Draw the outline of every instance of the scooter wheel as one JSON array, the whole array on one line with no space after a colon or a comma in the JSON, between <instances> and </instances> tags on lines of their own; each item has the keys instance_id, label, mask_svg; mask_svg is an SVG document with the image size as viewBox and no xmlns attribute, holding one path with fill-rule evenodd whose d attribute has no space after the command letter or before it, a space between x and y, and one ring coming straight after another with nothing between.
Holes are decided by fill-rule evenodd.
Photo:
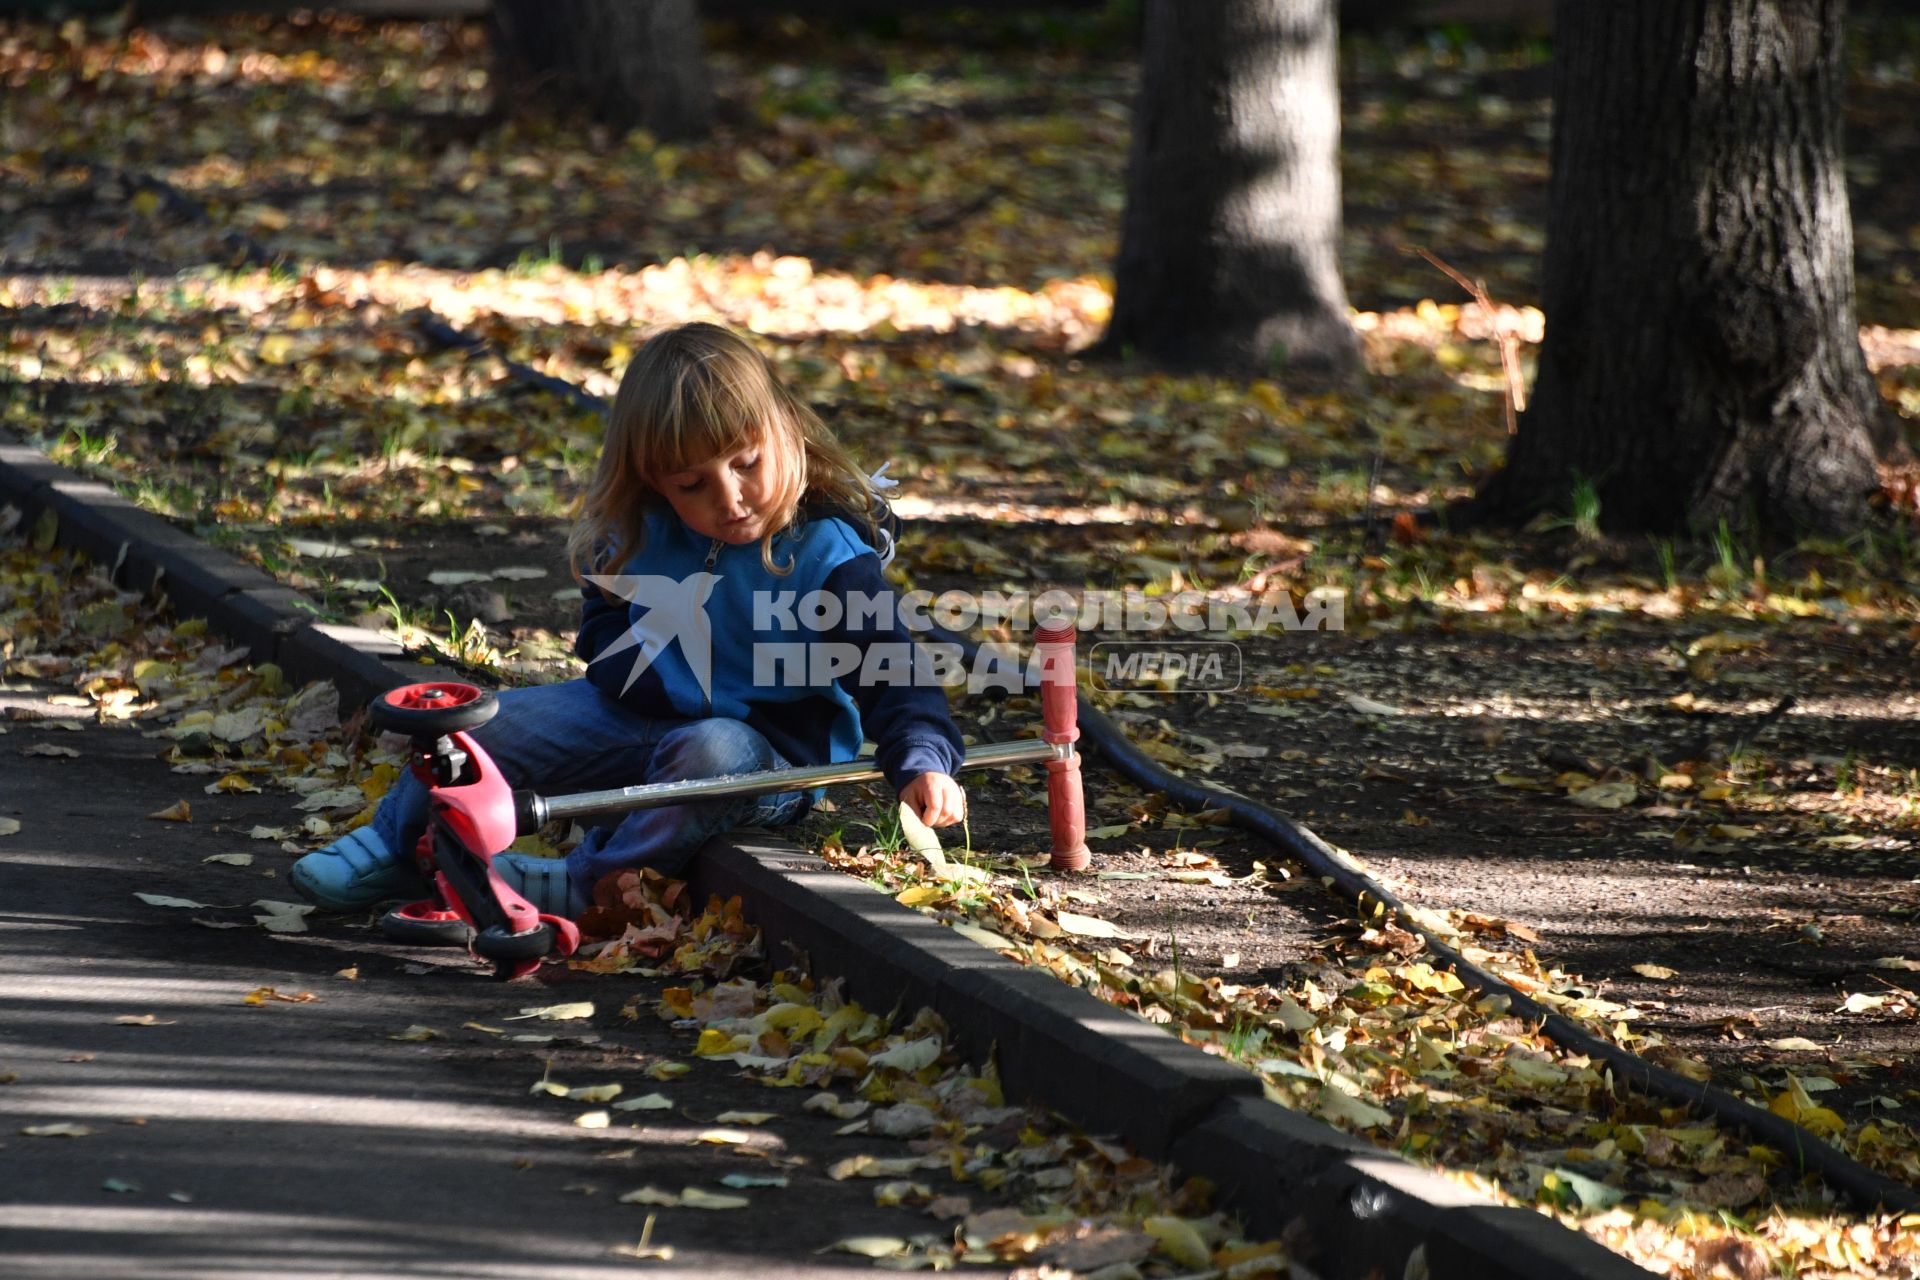
<instances>
[{"instance_id":1,"label":"scooter wheel","mask_svg":"<svg viewBox=\"0 0 1920 1280\"><path fill-rule=\"evenodd\" d=\"M511 933L496 924L480 931L473 943L473 950L482 957L503 966L516 962L537 961L547 955L552 948L553 937L551 927L543 923L523 933Z\"/></svg>"},{"instance_id":2,"label":"scooter wheel","mask_svg":"<svg viewBox=\"0 0 1920 1280\"><path fill-rule=\"evenodd\" d=\"M475 728L488 722L499 708L493 692L460 682L430 682L399 687L383 693L372 704L369 718L376 729L417 737L443 735Z\"/></svg>"},{"instance_id":3,"label":"scooter wheel","mask_svg":"<svg viewBox=\"0 0 1920 1280\"><path fill-rule=\"evenodd\" d=\"M473 935L471 927L453 912L442 912L414 914L406 908L397 908L386 913L381 922L382 934L390 940L404 945L423 946L466 947Z\"/></svg>"}]
</instances>

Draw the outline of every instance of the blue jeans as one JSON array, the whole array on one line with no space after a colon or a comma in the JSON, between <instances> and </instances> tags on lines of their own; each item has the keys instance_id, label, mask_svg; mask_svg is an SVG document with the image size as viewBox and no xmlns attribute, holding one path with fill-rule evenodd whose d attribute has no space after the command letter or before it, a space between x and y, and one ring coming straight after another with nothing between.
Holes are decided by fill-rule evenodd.
<instances>
[{"instance_id":1,"label":"blue jeans","mask_svg":"<svg viewBox=\"0 0 1920 1280\"><path fill-rule=\"evenodd\" d=\"M688 720L645 718L605 696L582 678L563 683L500 691L497 716L468 735L485 750L509 785L551 795L768 770L788 766L762 735L741 721L723 718ZM808 792L775 795L719 799L608 815L567 856L569 880L579 895L590 895L594 884L608 873L645 866L676 876L699 847L715 836L741 825L783 825L799 820L811 805ZM371 826L394 849L412 851L427 823L427 789L408 770L395 782L376 810Z\"/></svg>"}]
</instances>

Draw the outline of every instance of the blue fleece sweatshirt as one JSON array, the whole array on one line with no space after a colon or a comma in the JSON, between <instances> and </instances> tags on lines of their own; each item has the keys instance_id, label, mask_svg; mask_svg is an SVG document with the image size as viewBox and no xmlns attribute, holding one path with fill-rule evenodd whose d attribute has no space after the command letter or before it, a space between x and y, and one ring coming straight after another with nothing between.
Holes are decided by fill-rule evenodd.
<instances>
[{"instance_id":1,"label":"blue fleece sweatshirt","mask_svg":"<svg viewBox=\"0 0 1920 1280\"><path fill-rule=\"evenodd\" d=\"M912 640L893 611L845 610L832 624L795 606L816 591L846 600L895 599L877 554L845 519L816 511L773 539L774 563L794 566L784 577L766 570L759 541L737 547L701 538L667 510L648 513L643 547L614 574L599 579L621 598L612 601L592 582L583 588L583 611L574 652L588 663L586 677L598 690L645 716L680 719L719 717L739 719L760 732L783 758L797 765L843 762L857 757L864 736L877 744L876 763L897 790L927 771L955 774L965 751L942 689L903 679L861 682L861 667L813 684L800 674L808 665L788 660L796 651L813 657L817 676L823 655L858 653L880 659L911 652Z\"/></svg>"}]
</instances>

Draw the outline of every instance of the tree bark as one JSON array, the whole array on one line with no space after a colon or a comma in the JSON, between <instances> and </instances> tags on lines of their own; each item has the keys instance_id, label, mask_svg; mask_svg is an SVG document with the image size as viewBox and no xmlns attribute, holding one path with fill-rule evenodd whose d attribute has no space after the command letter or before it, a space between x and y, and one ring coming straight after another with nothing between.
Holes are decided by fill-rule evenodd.
<instances>
[{"instance_id":1,"label":"tree bark","mask_svg":"<svg viewBox=\"0 0 1920 1280\"><path fill-rule=\"evenodd\" d=\"M1142 68L1128 164L1127 201L1115 274L1115 310L1102 344L1105 355L1135 354L1172 366L1273 373L1285 368L1341 374L1357 365L1358 351L1336 258L1341 227L1335 0L1146 0Z\"/></svg>"},{"instance_id":2,"label":"tree bark","mask_svg":"<svg viewBox=\"0 0 1920 1280\"><path fill-rule=\"evenodd\" d=\"M1481 505L1511 515L1565 504L1575 484L1595 483L1604 526L1615 531L1704 532L1722 522L1770 534L1850 530L1862 524L1876 479L1871 433L1882 408L1859 342L1841 136L1843 0L1561 0L1556 9L1553 135L1544 288L1547 323L1532 400Z\"/></svg>"},{"instance_id":3,"label":"tree bark","mask_svg":"<svg viewBox=\"0 0 1920 1280\"><path fill-rule=\"evenodd\" d=\"M515 107L535 98L584 107L595 119L619 129L643 127L664 140L702 137L712 125L713 100L704 57L696 0L495 0L492 12L496 78L502 98Z\"/></svg>"}]
</instances>

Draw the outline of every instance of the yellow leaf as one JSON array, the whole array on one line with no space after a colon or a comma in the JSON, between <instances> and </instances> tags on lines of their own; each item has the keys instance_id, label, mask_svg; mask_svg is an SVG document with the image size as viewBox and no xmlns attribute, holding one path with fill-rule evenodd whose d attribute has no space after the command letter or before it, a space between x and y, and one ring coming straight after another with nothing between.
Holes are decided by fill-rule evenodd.
<instances>
[{"instance_id":1,"label":"yellow leaf","mask_svg":"<svg viewBox=\"0 0 1920 1280\"><path fill-rule=\"evenodd\" d=\"M388 1039L405 1042L421 1042L435 1038L441 1034L434 1028L418 1024L408 1026L403 1032L390 1035ZM250 996L247 1003L258 1003Z\"/></svg>"},{"instance_id":2,"label":"yellow leaf","mask_svg":"<svg viewBox=\"0 0 1920 1280\"><path fill-rule=\"evenodd\" d=\"M1106 920L1063 910L1055 912L1057 923L1067 932L1076 936L1102 938L1125 938L1129 936L1117 926Z\"/></svg>"},{"instance_id":3,"label":"yellow leaf","mask_svg":"<svg viewBox=\"0 0 1920 1280\"><path fill-rule=\"evenodd\" d=\"M842 1159L827 1169L828 1176L835 1181L843 1181L853 1177L874 1178L904 1176L918 1169L919 1161L917 1157L880 1158L865 1154L859 1154Z\"/></svg>"},{"instance_id":4,"label":"yellow leaf","mask_svg":"<svg viewBox=\"0 0 1920 1280\"><path fill-rule=\"evenodd\" d=\"M1436 970L1429 964L1423 962L1405 966L1397 972L1400 978L1416 990L1443 994L1463 990L1465 986L1460 979L1450 972Z\"/></svg>"},{"instance_id":5,"label":"yellow leaf","mask_svg":"<svg viewBox=\"0 0 1920 1280\"><path fill-rule=\"evenodd\" d=\"M1322 1087L1315 1111L1324 1118L1360 1129L1374 1128L1391 1122L1392 1117L1389 1112L1353 1097L1337 1087L1330 1085Z\"/></svg>"},{"instance_id":6,"label":"yellow leaf","mask_svg":"<svg viewBox=\"0 0 1920 1280\"><path fill-rule=\"evenodd\" d=\"M154 820L185 823L191 822L191 807L187 800L182 799L167 808L146 815L148 819Z\"/></svg>"},{"instance_id":7,"label":"yellow leaf","mask_svg":"<svg viewBox=\"0 0 1920 1280\"><path fill-rule=\"evenodd\" d=\"M722 1128L712 1128L704 1131L696 1137L696 1141L716 1145L740 1145L752 1142L752 1135L741 1130Z\"/></svg>"},{"instance_id":8,"label":"yellow leaf","mask_svg":"<svg viewBox=\"0 0 1920 1280\"><path fill-rule=\"evenodd\" d=\"M715 1117L715 1122L722 1125L733 1124L759 1126L774 1118L776 1113L729 1110Z\"/></svg>"},{"instance_id":9,"label":"yellow leaf","mask_svg":"<svg viewBox=\"0 0 1920 1280\"><path fill-rule=\"evenodd\" d=\"M567 1090L566 1095L569 1099L594 1103L607 1103L619 1096L624 1087L618 1082L594 1086L584 1086Z\"/></svg>"},{"instance_id":10,"label":"yellow leaf","mask_svg":"<svg viewBox=\"0 0 1920 1280\"><path fill-rule=\"evenodd\" d=\"M678 1207L681 1201L679 1195L653 1186L645 1186L626 1193L618 1197L619 1203L669 1207Z\"/></svg>"},{"instance_id":11,"label":"yellow leaf","mask_svg":"<svg viewBox=\"0 0 1920 1280\"><path fill-rule=\"evenodd\" d=\"M1658 980L1672 979L1678 975L1675 970L1651 963L1641 963L1630 966L1633 972L1647 978Z\"/></svg>"},{"instance_id":12,"label":"yellow leaf","mask_svg":"<svg viewBox=\"0 0 1920 1280\"><path fill-rule=\"evenodd\" d=\"M714 1028L702 1029L694 1050L698 1056L707 1057L722 1055L740 1051L751 1038L743 1036L736 1037Z\"/></svg>"},{"instance_id":13,"label":"yellow leaf","mask_svg":"<svg viewBox=\"0 0 1920 1280\"><path fill-rule=\"evenodd\" d=\"M1178 1217L1162 1215L1149 1217L1142 1222L1142 1229L1154 1239L1157 1250L1171 1259L1180 1266L1195 1270L1207 1268L1211 1262L1211 1252L1192 1225Z\"/></svg>"},{"instance_id":14,"label":"yellow leaf","mask_svg":"<svg viewBox=\"0 0 1920 1280\"><path fill-rule=\"evenodd\" d=\"M936 885L922 884L909 887L897 895L895 900L905 906L914 907L941 899L946 896L946 891Z\"/></svg>"},{"instance_id":15,"label":"yellow leaf","mask_svg":"<svg viewBox=\"0 0 1920 1280\"><path fill-rule=\"evenodd\" d=\"M601 1129L610 1127L611 1121L610 1113L604 1110L596 1110L583 1113L574 1118L573 1124L578 1127L593 1129Z\"/></svg>"},{"instance_id":16,"label":"yellow leaf","mask_svg":"<svg viewBox=\"0 0 1920 1280\"><path fill-rule=\"evenodd\" d=\"M748 1207L751 1203L750 1197L709 1192L696 1186L683 1189L680 1198L682 1207L707 1210L728 1210Z\"/></svg>"},{"instance_id":17,"label":"yellow leaf","mask_svg":"<svg viewBox=\"0 0 1920 1280\"><path fill-rule=\"evenodd\" d=\"M513 1015L503 1020L520 1020L530 1018L537 1018L545 1020L573 1020L591 1017L595 1007L592 1002L573 1002L541 1007L523 1007L517 1015Z\"/></svg>"},{"instance_id":18,"label":"yellow leaf","mask_svg":"<svg viewBox=\"0 0 1920 1280\"><path fill-rule=\"evenodd\" d=\"M281 333L273 333L264 338L260 344L258 354L263 361L270 364L279 365L287 363L292 353L293 344L291 338Z\"/></svg>"},{"instance_id":19,"label":"yellow leaf","mask_svg":"<svg viewBox=\"0 0 1920 1280\"><path fill-rule=\"evenodd\" d=\"M653 1064L646 1073L652 1078L658 1080L666 1080L676 1078L687 1074L691 1069L689 1063L670 1061Z\"/></svg>"}]
</instances>

